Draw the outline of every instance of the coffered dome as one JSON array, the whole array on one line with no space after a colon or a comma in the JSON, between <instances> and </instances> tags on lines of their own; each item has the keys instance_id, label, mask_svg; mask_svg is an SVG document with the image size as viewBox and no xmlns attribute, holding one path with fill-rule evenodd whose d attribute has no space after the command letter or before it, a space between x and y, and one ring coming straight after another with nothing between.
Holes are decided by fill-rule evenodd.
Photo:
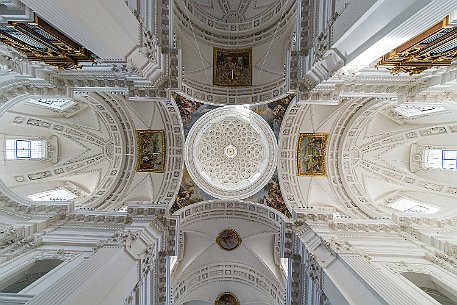
<instances>
[{"instance_id":1,"label":"coffered dome","mask_svg":"<svg viewBox=\"0 0 457 305\"><path fill-rule=\"evenodd\" d=\"M217 198L245 198L254 194L268 182L275 170L277 145L275 137L270 127L261 117L252 111L241 107L230 106L213 110L200 118L194 125L190 131L186 143L186 165L194 181L207 193Z\"/></svg>"}]
</instances>

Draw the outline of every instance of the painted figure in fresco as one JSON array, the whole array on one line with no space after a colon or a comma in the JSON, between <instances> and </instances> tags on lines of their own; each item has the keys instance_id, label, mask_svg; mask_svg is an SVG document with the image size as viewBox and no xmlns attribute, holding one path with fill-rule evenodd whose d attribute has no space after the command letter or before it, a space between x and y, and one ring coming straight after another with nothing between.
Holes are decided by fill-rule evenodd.
<instances>
[{"instance_id":1,"label":"painted figure in fresco","mask_svg":"<svg viewBox=\"0 0 457 305\"><path fill-rule=\"evenodd\" d=\"M231 231L226 231L226 233L221 236L221 243L227 246L227 248L231 248L236 246L238 243L238 237L235 232Z\"/></svg>"},{"instance_id":2,"label":"painted figure in fresco","mask_svg":"<svg viewBox=\"0 0 457 305\"><path fill-rule=\"evenodd\" d=\"M250 61L251 55L250 50L215 50L216 53L213 72L214 72L213 80L215 85L228 86L244 86L251 85L251 65Z\"/></svg>"},{"instance_id":3,"label":"painted figure in fresco","mask_svg":"<svg viewBox=\"0 0 457 305\"><path fill-rule=\"evenodd\" d=\"M192 115L196 110L204 104L197 102L185 98L179 95L175 94L173 94L173 98L174 98L177 104L178 108L180 112L183 123L184 126L188 124L192 117Z\"/></svg>"},{"instance_id":4,"label":"painted figure in fresco","mask_svg":"<svg viewBox=\"0 0 457 305\"><path fill-rule=\"evenodd\" d=\"M302 166L305 171L309 173L317 173L322 172L321 156L304 155L303 157Z\"/></svg>"},{"instance_id":5,"label":"painted figure in fresco","mask_svg":"<svg viewBox=\"0 0 457 305\"><path fill-rule=\"evenodd\" d=\"M264 188L264 190L268 193L264 195L263 194L263 199L261 203L268 206L273 208L281 212L287 216L290 214L285 203L280 189L278 180L277 176L272 178L271 182L268 183Z\"/></svg>"},{"instance_id":6,"label":"painted figure in fresco","mask_svg":"<svg viewBox=\"0 0 457 305\"><path fill-rule=\"evenodd\" d=\"M143 136L141 146L142 155L141 157L143 166L146 168L152 168L161 167L162 159L162 155L160 151L161 149L159 143L160 139L158 138L162 135L158 134L150 134L150 136L146 135Z\"/></svg>"},{"instance_id":7,"label":"painted figure in fresco","mask_svg":"<svg viewBox=\"0 0 457 305\"><path fill-rule=\"evenodd\" d=\"M221 240L222 240L224 244L231 245L233 245L237 243L238 239L235 233L233 232L227 231L227 233L221 236Z\"/></svg>"},{"instance_id":8,"label":"painted figure in fresco","mask_svg":"<svg viewBox=\"0 0 457 305\"><path fill-rule=\"evenodd\" d=\"M164 135L163 131L143 130L136 130L137 138L138 157L137 162L137 171L144 171L163 172L164 168Z\"/></svg>"},{"instance_id":9,"label":"painted figure in fresco","mask_svg":"<svg viewBox=\"0 0 457 305\"><path fill-rule=\"evenodd\" d=\"M219 305L239 305L239 303L235 296L229 293L224 293L226 294L222 294L218 299L216 304Z\"/></svg>"},{"instance_id":10,"label":"painted figure in fresco","mask_svg":"<svg viewBox=\"0 0 457 305\"><path fill-rule=\"evenodd\" d=\"M220 233L217 238L216 241L223 249L228 250L233 250L238 247L241 241L239 236L237 232L235 230L231 229L226 229Z\"/></svg>"},{"instance_id":11,"label":"painted figure in fresco","mask_svg":"<svg viewBox=\"0 0 457 305\"><path fill-rule=\"evenodd\" d=\"M325 146L323 137L312 137L310 141L304 145L301 151L301 163L302 171L309 174L322 173L324 169L323 170L324 161L323 157Z\"/></svg>"},{"instance_id":12,"label":"painted figure in fresco","mask_svg":"<svg viewBox=\"0 0 457 305\"><path fill-rule=\"evenodd\" d=\"M188 205L192 204L191 198L193 193L194 193L194 189L192 188L185 189L182 187L180 187L180 189L176 199L176 201L179 207L180 208L184 207Z\"/></svg>"}]
</instances>

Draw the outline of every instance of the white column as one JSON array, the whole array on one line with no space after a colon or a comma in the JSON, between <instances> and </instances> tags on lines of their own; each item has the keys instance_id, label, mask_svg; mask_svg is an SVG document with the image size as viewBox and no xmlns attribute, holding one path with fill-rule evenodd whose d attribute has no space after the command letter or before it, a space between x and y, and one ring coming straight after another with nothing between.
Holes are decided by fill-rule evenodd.
<instances>
[{"instance_id":1,"label":"white column","mask_svg":"<svg viewBox=\"0 0 457 305\"><path fill-rule=\"evenodd\" d=\"M349 270L352 270L355 276L371 291L373 295L377 297L381 304L396 305L415 305L419 304L424 305L433 305L434 303L423 298L417 299L417 295L412 295L407 292L401 287L395 284L390 278L380 271L375 269L366 259L357 254L341 254L340 258L343 264L347 266ZM356 304L364 304L362 302Z\"/></svg>"},{"instance_id":2,"label":"white column","mask_svg":"<svg viewBox=\"0 0 457 305\"><path fill-rule=\"evenodd\" d=\"M123 304L127 296L129 296L138 279L138 263L126 252L122 246L108 246L100 249L85 261L61 278L40 294L34 297L28 304L31 305L79 305L83 304L100 305L104 305Z\"/></svg>"}]
</instances>

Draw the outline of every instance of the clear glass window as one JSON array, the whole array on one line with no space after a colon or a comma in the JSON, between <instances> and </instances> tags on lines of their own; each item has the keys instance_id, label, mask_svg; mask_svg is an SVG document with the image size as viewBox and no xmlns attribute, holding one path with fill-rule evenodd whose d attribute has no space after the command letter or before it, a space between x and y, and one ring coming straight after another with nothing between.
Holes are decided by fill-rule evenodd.
<instances>
[{"instance_id":1,"label":"clear glass window","mask_svg":"<svg viewBox=\"0 0 457 305\"><path fill-rule=\"evenodd\" d=\"M457 150L439 149L431 149L426 152L426 166L428 167L442 169L457 170Z\"/></svg>"},{"instance_id":2,"label":"clear glass window","mask_svg":"<svg viewBox=\"0 0 457 305\"><path fill-rule=\"evenodd\" d=\"M64 110L69 107L76 103L73 100L69 99L32 99L28 101L34 104L45 106L54 109L60 110Z\"/></svg>"},{"instance_id":3,"label":"clear glass window","mask_svg":"<svg viewBox=\"0 0 457 305\"><path fill-rule=\"evenodd\" d=\"M77 196L68 190L62 187L58 187L60 188L53 189L46 191L38 193L33 194L28 196L31 200L36 201L69 201L75 199Z\"/></svg>"},{"instance_id":4,"label":"clear glass window","mask_svg":"<svg viewBox=\"0 0 457 305\"><path fill-rule=\"evenodd\" d=\"M5 147L5 155L6 159L27 159L42 158L44 154L43 153L43 141L39 140L30 140L14 139L6 140Z\"/></svg>"},{"instance_id":5,"label":"clear glass window","mask_svg":"<svg viewBox=\"0 0 457 305\"><path fill-rule=\"evenodd\" d=\"M439 208L432 206L430 206L424 203L420 202L407 198L401 198L393 203L390 207L405 213L412 213L429 214L433 214L439 211Z\"/></svg>"},{"instance_id":6,"label":"clear glass window","mask_svg":"<svg viewBox=\"0 0 457 305\"><path fill-rule=\"evenodd\" d=\"M440 112L446 110L445 108L441 106L429 105L422 105L406 104L402 104L395 107L394 110L398 113L406 117L412 117L426 114Z\"/></svg>"}]
</instances>

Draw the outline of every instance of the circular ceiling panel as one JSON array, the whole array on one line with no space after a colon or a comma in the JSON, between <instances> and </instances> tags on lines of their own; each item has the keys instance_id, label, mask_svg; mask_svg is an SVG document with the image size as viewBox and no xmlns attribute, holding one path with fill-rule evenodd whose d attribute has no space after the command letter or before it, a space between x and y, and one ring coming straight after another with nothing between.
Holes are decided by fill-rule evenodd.
<instances>
[{"instance_id":1,"label":"circular ceiling panel","mask_svg":"<svg viewBox=\"0 0 457 305\"><path fill-rule=\"evenodd\" d=\"M223 199L241 199L249 197L261 189L269 180L275 171L277 156L277 146L275 137L272 130L264 119L254 112L243 107L229 106L212 110L200 118L193 126L188 135L186 142L185 162L189 173L196 184L203 190L212 196Z\"/></svg>"}]
</instances>

